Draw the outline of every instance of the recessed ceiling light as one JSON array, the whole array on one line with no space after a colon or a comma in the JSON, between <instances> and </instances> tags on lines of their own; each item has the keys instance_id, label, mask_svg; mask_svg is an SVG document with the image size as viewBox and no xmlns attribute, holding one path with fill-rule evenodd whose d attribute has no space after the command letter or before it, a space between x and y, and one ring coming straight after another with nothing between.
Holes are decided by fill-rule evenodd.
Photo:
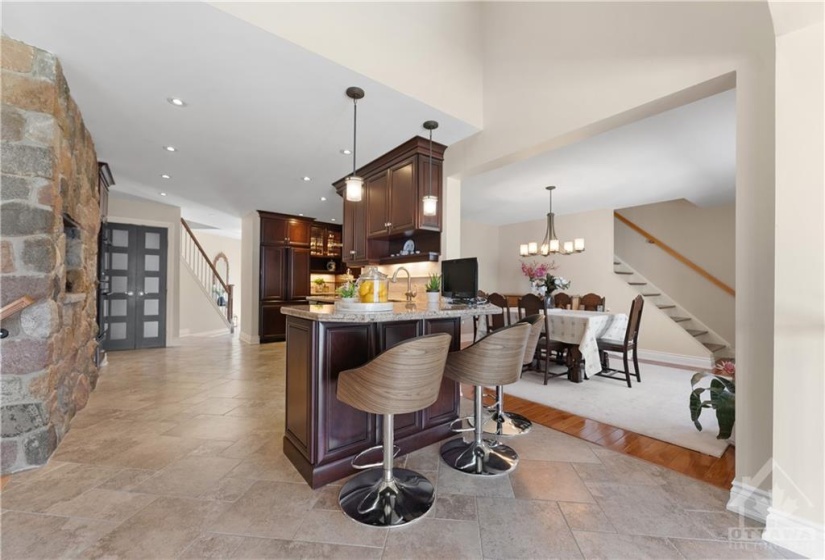
<instances>
[{"instance_id":1,"label":"recessed ceiling light","mask_svg":"<svg viewBox=\"0 0 825 560\"><path fill-rule=\"evenodd\" d=\"M302 213L297 214L300 216L304 216L304 214Z\"/></svg>"},{"instance_id":2,"label":"recessed ceiling light","mask_svg":"<svg viewBox=\"0 0 825 560\"><path fill-rule=\"evenodd\" d=\"M171 104L178 107L182 107L186 106L186 104L182 99L178 98L167 98L167 101Z\"/></svg>"},{"instance_id":3,"label":"recessed ceiling light","mask_svg":"<svg viewBox=\"0 0 825 560\"><path fill-rule=\"evenodd\" d=\"M340 152L341 154L346 155L350 155L352 154L351 150L347 149L341 149Z\"/></svg>"},{"instance_id":4,"label":"recessed ceiling light","mask_svg":"<svg viewBox=\"0 0 825 560\"><path fill-rule=\"evenodd\" d=\"M165 196L163 197L167 196L167 193L166 192L160 192L160 196Z\"/></svg>"},{"instance_id":5,"label":"recessed ceiling light","mask_svg":"<svg viewBox=\"0 0 825 560\"><path fill-rule=\"evenodd\" d=\"M304 176L303 179L303 181L307 182L311 180L311 178L307 176Z\"/></svg>"},{"instance_id":6,"label":"recessed ceiling light","mask_svg":"<svg viewBox=\"0 0 825 560\"><path fill-rule=\"evenodd\" d=\"M327 200L325 196L324 198L323 195L320 199L321 201L325 201Z\"/></svg>"},{"instance_id":7,"label":"recessed ceiling light","mask_svg":"<svg viewBox=\"0 0 825 560\"><path fill-rule=\"evenodd\" d=\"M333 222L337 220L335 218L331 218L331 222L332 220Z\"/></svg>"},{"instance_id":8,"label":"recessed ceiling light","mask_svg":"<svg viewBox=\"0 0 825 560\"><path fill-rule=\"evenodd\" d=\"M175 152L177 150L175 147L171 146L163 146L163 148L167 151L171 152Z\"/></svg>"},{"instance_id":9,"label":"recessed ceiling light","mask_svg":"<svg viewBox=\"0 0 825 560\"><path fill-rule=\"evenodd\" d=\"M162 173L161 178L166 179L171 179L171 176L167 174L163 174Z\"/></svg>"}]
</instances>

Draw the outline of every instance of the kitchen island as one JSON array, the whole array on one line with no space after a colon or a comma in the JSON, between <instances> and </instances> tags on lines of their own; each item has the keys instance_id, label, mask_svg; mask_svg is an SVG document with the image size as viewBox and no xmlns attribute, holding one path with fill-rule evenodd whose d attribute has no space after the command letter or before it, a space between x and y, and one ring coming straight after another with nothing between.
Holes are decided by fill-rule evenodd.
<instances>
[{"instance_id":1,"label":"kitchen island","mask_svg":"<svg viewBox=\"0 0 825 560\"><path fill-rule=\"evenodd\" d=\"M361 366L385 350L404 340L427 334L447 333L452 336L451 352L460 350L461 318L499 313L501 309L492 305L473 306L444 304L424 305L396 303L391 311L370 313L336 310L334 305L284 306L281 312L286 315L286 408L284 453L310 485L316 488L356 472L349 463L356 454L380 443L381 418L353 408L337 400L337 380L340 372ZM395 416L395 441L402 455L431 444L452 434L448 425L458 417L460 391L457 383L444 377L438 401L425 410Z\"/></svg>"}]
</instances>

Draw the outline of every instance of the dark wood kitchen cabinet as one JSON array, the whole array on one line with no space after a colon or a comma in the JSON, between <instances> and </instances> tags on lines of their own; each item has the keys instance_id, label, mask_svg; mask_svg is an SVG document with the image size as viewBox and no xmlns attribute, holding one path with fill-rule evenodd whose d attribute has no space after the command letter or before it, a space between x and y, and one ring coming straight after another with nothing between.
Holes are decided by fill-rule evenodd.
<instances>
[{"instance_id":1,"label":"dark wood kitchen cabinet","mask_svg":"<svg viewBox=\"0 0 825 560\"><path fill-rule=\"evenodd\" d=\"M428 140L416 137L359 169L357 173L364 178L364 196L360 202L345 201L343 231L345 261L359 264L374 263L390 263L391 255L397 255L406 239L412 239L422 251L420 261L432 257L431 253L439 250L442 221L442 168L445 146L433 142L432 181L430 185L430 156ZM435 216L423 216L422 197L429 194L439 197L438 209ZM338 193L344 196L344 178L333 184Z\"/></svg>"},{"instance_id":2,"label":"dark wood kitchen cabinet","mask_svg":"<svg viewBox=\"0 0 825 560\"><path fill-rule=\"evenodd\" d=\"M286 329L285 317L280 313L280 308L285 304L305 303L305 298L310 295L310 245L311 229L313 220L296 216L259 211L261 219L260 234L260 278L259 301L259 329L260 343L285 340Z\"/></svg>"}]
</instances>

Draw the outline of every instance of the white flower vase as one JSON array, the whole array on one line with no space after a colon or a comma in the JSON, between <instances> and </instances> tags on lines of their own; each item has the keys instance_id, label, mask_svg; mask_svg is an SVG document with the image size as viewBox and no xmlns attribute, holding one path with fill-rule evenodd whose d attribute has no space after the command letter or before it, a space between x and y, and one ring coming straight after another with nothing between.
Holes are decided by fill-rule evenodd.
<instances>
[{"instance_id":1,"label":"white flower vase","mask_svg":"<svg viewBox=\"0 0 825 560\"><path fill-rule=\"evenodd\" d=\"M428 305L429 304L438 304L440 301L440 292L426 292Z\"/></svg>"}]
</instances>

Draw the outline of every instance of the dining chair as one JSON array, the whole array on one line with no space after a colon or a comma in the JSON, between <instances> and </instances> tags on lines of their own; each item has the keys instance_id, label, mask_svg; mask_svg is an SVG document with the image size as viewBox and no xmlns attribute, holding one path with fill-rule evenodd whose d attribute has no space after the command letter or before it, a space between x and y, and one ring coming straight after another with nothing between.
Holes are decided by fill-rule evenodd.
<instances>
[{"instance_id":1,"label":"dining chair","mask_svg":"<svg viewBox=\"0 0 825 560\"><path fill-rule=\"evenodd\" d=\"M606 309L605 302L606 298L594 293L588 293L580 298L579 309L590 311L603 311ZM598 309L600 305L602 309Z\"/></svg>"},{"instance_id":2,"label":"dining chair","mask_svg":"<svg viewBox=\"0 0 825 560\"><path fill-rule=\"evenodd\" d=\"M561 292L554 295L553 298L554 307L561 309L566 309L569 304L572 308L572 299L567 293Z\"/></svg>"},{"instance_id":3,"label":"dining chair","mask_svg":"<svg viewBox=\"0 0 825 560\"><path fill-rule=\"evenodd\" d=\"M518 314L519 320L523 319L528 316L539 314L545 311L545 300L534 294L526 294L519 299L518 304Z\"/></svg>"},{"instance_id":4,"label":"dining chair","mask_svg":"<svg viewBox=\"0 0 825 560\"><path fill-rule=\"evenodd\" d=\"M633 352L633 363L637 382L641 382L638 361L637 343L644 301L643 297L639 295L633 301L630 312L625 336L623 341L601 338L597 340L598 348L602 362L602 372L596 375L608 378L620 379L616 376L604 374L616 372L625 374L625 380L629 389L631 385L631 375L628 363L629 353ZM609 368L607 351L622 352L624 371Z\"/></svg>"},{"instance_id":5,"label":"dining chair","mask_svg":"<svg viewBox=\"0 0 825 560\"><path fill-rule=\"evenodd\" d=\"M496 293L490 293L487 298L488 303L499 307L503 310L500 314L486 315L486 320L487 334L510 324L510 318L509 307L507 303L507 298L500 294Z\"/></svg>"}]
</instances>

